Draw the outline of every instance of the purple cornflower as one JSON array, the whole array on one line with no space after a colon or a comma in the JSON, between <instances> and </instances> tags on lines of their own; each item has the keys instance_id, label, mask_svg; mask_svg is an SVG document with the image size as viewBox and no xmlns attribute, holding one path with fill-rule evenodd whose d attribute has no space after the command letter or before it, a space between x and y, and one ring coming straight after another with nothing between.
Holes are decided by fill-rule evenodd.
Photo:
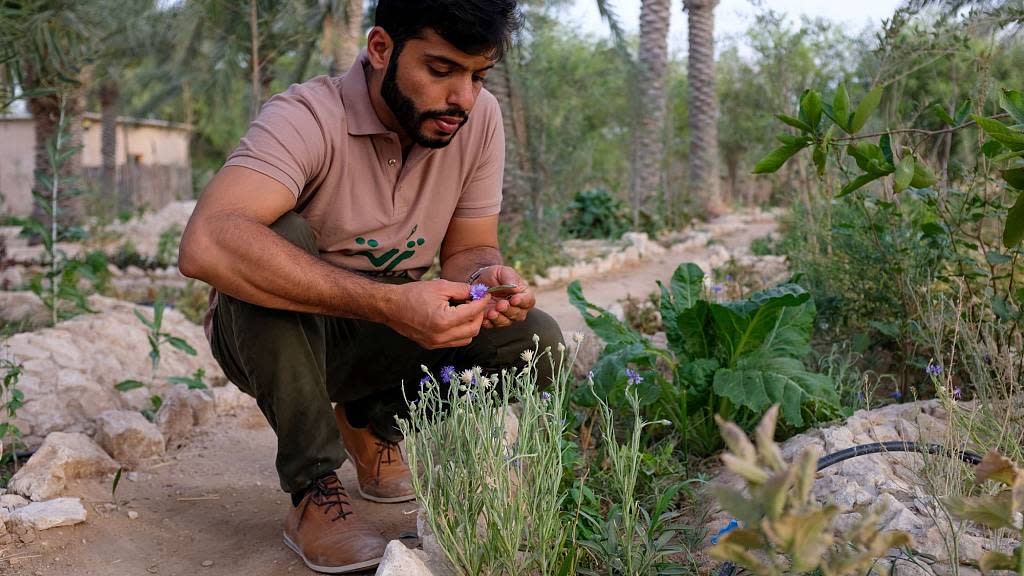
<instances>
[{"instance_id":1,"label":"purple cornflower","mask_svg":"<svg viewBox=\"0 0 1024 576\"><path fill-rule=\"evenodd\" d=\"M633 385L637 385L643 381L643 377L636 371L632 369L627 367L625 370L629 383Z\"/></svg>"},{"instance_id":2,"label":"purple cornflower","mask_svg":"<svg viewBox=\"0 0 1024 576\"><path fill-rule=\"evenodd\" d=\"M952 397L956 400L960 400L962 397L962 393L960 388L958 387L954 387L952 393Z\"/></svg>"},{"instance_id":3,"label":"purple cornflower","mask_svg":"<svg viewBox=\"0 0 1024 576\"><path fill-rule=\"evenodd\" d=\"M734 279L732 275L726 275L725 280L728 282L732 282Z\"/></svg>"},{"instance_id":4,"label":"purple cornflower","mask_svg":"<svg viewBox=\"0 0 1024 576\"><path fill-rule=\"evenodd\" d=\"M455 372L454 366L449 365L443 367L440 375L442 381L450 385L456 377Z\"/></svg>"},{"instance_id":5,"label":"purple cornflower","mask_svg":"<svg viewBox=\"0 0 1024 576\"><path fill-rule=\"evenodd\" d=\"M716 294L720 294L724 289L724 288L721 284L717 284L713 286L712 291Z\"/></svg>"},{"instance_id":6,"label":"purple cornflower","mask_svg":"<svg viewBox=\"0 0 1024 576\"><path fill-rule=\"evenodd\" d=\"M900 399L902 397L902 393L899 389L895 389L889 396L896 399Z\"/></svg>"},{"instance_id":7,"label":"purple cornflower","mask_svg":"<svg viewBox=\"0 0 1024 576\"><path fill-rule=\"evenodd\" d=\"M471 300L475 301L484 298L487 294L488 287L483 284L478 283L471 285L470 290L470 296Z\"/></svg>"},{"instance_id":8,"label":"purple cornflower","mask_svg":"<svg viewBox=\"0 0 1024 576\"><path fill-rule=\"evenodd\" d=\"M943 366L929 362L928 367L927 365L926 372L930 375L937 376L943 372Z\"/></svg>"},{"instance_id":9,"label":"purple cornflower","mask_svg":"<svg viewBox=\"0 0 1024 576\"><path fill-rule=\"evenodd\" d=\"M547 402L551 400L551 396L552 397L550 393L546 391L545 391L541 393L541 398L543 402Z\"/></svg>"},{"instance_id":10,"label":"purple cornflower","mask_svg":"<svg viewBox=\"0 0 1024 576\"><path fill-rule=\"evenodd\" d=\"M430 383L431 379L429 375L424 375L421 379L419 383L421 389L428 385Z\"/></svg>"}]
</instances>

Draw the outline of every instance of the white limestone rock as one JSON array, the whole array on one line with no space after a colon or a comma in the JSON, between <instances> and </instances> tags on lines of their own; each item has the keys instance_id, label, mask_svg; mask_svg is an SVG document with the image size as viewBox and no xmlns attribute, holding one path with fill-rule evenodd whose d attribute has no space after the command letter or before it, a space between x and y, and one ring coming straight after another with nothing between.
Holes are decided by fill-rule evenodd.
<instances>
[{"instance_id":1,"label":"white limestone rock","mask_svg":"<svg viewBox=\"0 0 1024 576\"><path fill-rule=\"evenodd\" d=\"M97 441L104 449L119 462L131 466L135 466L148 459L163 456L165 452L165 440L160 430L140 413L135 411L114 410L103 412L97 420Z\"/></svg>"},{"instance_id":2,"label":"white limestone rock","mask_svg":"<svg viewBox=\"0 0 1024 576\"><path fill-rule=\"evenodd\" d=\"M11 491L37 501L50 499L62 492L67 480L110 474L118 470L118 464L87 436L83 434L55 432L47 436L41 447L11 479L9 487Z\"/></svg>"},{"instance_id":3,"label":"white limestone rock","mask_svg":"<svg viewBox=\"0 0 1024 576\"><path fill-rule=\"evenodd\" d=\"M46 530L54 527L74 525L85 521L87 516L86 511L78 498L59 498L40 502L34 502L18 509L11 515L12 522L28 527L34 530Z\"/></svg>"},{"instance_id":4,"label":"white limestone rock","mask_svg":"<svg viewBox=\"0 0 1024 576\"><path fill-rule=\"evenodd\" d=\"M423 551L410 549L399 540L392 540L387 546L383 557L374 576L435 576L425 562L426 555Z\"/></svg>"}]
</instances>

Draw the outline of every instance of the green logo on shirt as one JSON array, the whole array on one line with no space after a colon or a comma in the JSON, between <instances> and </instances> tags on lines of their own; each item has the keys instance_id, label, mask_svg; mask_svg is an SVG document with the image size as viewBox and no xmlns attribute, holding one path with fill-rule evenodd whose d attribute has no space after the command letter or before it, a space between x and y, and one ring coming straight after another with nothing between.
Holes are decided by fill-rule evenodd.
<instances>
[{"instance_id":1,"label":"green logo on shirt","mask_svg":"<svg viewBox=\"0 0 1024 576\"><path fill-rule=\"evenodd\" d=\"M425 243L425 239L421 237L414 241L409 239L404 246L408 249L400 252L400 248L393 248L377 256L372 251L364 250L355 254L366 257L371 264L376 268L383 268L383 272L389 272L402 261L412 257L415 253L414 247L421 246ZM379 245L378 241L371 239L368 240L362 237L359 237L354 241L361 246L365 245L371 248L377 248ZM415 226L410 236L416 231Z\"/></svg>"}]
</instances>

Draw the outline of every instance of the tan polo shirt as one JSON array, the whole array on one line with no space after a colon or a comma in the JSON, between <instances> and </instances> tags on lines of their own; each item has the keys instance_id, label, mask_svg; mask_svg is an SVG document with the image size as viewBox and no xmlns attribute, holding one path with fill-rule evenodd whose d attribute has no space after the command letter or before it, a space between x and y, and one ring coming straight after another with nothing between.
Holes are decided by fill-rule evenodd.
<instances>
[{"instance_id":1,"label":"tan polo shirt","mask_svg":"<svg viewBox=\"0 0 1024 576\"><path fill-rule=\"evenodd\" d=\"M404 160L398 135L385 128L372 108L366 80L367 59L364 51L346 74L336 77L319 76L270 98L224 166L244 166L269 176L286 186L297 198L296 211L309 222L322 258L338 266L376 276L407 276L417 280L431 265L453 217L483 217L499 213L504 162L504 134L499 106L494 96L482 89L468 119L446 148L430 149L414 145Z\"/></svg>"}]
</instances>

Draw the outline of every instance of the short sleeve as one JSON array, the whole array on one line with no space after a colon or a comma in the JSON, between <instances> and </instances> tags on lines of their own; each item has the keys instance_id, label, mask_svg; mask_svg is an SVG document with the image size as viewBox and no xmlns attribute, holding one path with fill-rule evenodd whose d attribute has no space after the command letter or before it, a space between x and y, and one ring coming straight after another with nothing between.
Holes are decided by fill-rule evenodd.
<instances>
[{"instance_id":1,"label":"short sleeve","mask_svg":"<svg viewBox=\"0 0 1024 576\"><path fill-rule=\"evenodd\" d=\"M264 174L278 181L287 187L297 199L307 183L315 178L325 164L327 144L323 129L316 112L314 95L308 86L296 84L290 87L287 91L274 96L265 104L236 149L229 156L224 166L243 166Z\"/></svg>"},{"instance_id":2,"label":"short sleeve","mask_svg":"<svg viewBox=\"0 0 1024 576\"><path fill-rule=\"evenodd\" d=\"M483 111L486 125L481 154L464 187L453 216L464 218L474 218L494 215L500 212L502 197L502 189L505 158L505 140L501 112L496 99L489 93L485 93L487 98L483 103L486 107Z\"/></svg>"}]
</instances>

